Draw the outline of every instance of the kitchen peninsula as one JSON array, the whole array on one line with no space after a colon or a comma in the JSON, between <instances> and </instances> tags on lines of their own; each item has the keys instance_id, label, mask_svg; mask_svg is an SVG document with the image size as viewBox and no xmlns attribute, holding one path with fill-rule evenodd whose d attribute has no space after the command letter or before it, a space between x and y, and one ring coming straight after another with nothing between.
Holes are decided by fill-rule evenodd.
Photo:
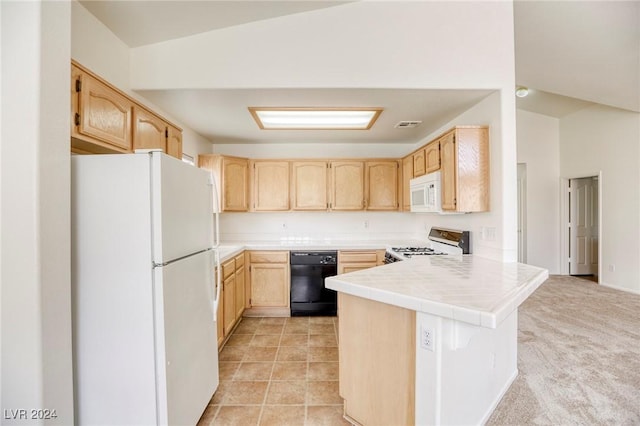
<instances>
[{"instance_id":1,"label":"kitchen peninsula","mask_svg":"<svg viewBox=\"0 0 640 426\"><path fill-rule=\"evenodd\" d=\"M427 256L328 278L325 285L338 292L340 367L340 394L345 401L345 416L354 423L370 426L392 424L481 424L485 422L517 375L517 309L548 277L548 270L518 263L505 263L469 255L465 256Z\"/></svg>"}]
</instances>

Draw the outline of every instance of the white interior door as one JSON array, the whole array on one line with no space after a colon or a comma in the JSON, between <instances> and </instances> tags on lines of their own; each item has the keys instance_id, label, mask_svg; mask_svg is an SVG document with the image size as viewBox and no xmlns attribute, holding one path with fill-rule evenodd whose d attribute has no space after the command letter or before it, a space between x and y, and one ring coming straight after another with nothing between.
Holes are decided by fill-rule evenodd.
<instances>
[{"instance_id":1,"label":"white interior door","mask_svg":"<svg viewBox=\"0 0 640 426\"><path fill-rule=\"evenodd\" d=\"M527 257L526 246L527 248L526 221L526 209L527 205L526 188L526 163L517 163L517 191L518 213L518 222L517 226L518 238L518 262L522 263L526 263Z\"/></svg>"},{"instance_id":2,"label":"white interior door","mask_svg":"<svg viewBox=\"0 0 640 426\"><path fill-rule=\"evenodd\" d=\"M588 178L571 179L569 183L570 189L570 200L569 204L570 216L569 234L570 248L570 261L569 274L574 275L598 275L598 183L596 178L590 177Z\"/></svg>"}]
</instances>

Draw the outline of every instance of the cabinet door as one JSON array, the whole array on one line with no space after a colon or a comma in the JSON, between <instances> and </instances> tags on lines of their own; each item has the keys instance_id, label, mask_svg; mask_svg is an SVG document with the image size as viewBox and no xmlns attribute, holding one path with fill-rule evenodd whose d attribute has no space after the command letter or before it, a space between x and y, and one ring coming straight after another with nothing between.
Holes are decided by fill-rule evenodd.
<instances>
[{"instance_id":1,"label":"cabinet door","mask_svg":"<svg viewBox=\"0 0 640 426\"><path fill-rule=\"evenodd\" d=\"M340 274L352 272L371 268L377 266L377 262L371 262L367 263L344 263L338 266L338 274Z\"/></svg>"},{"instance_id":2,"label":"cabinet door","mask_svg":"<svg viewBox=\"0 0 640 426\"><path fill-rule=\"evenodd\" d=\"M331 177L331 203L330 208L333 210L364 210L364 163L359 161L335 161L330 163Z\"/></svg>"},{"instance_id":3,"label":"cabinet door","mask_svg":"<svg viewBox=\"0 0 640 426\"><path fill-rule=\"evenodd\" d=\"M182 145L182 131L170 125L169 124L167 130L166 153L169 155L182 160L182 151L183 153Z\"/></svg>"},{"instance_id":4,"label":"cabinet door","mask_svg":"<svg viewBox=\"0 0 640 426\"><path fill-rule=\"evenodd\" d=\"M254 179L253 184L253 210L258 211L284 211L289 210L289 161L255 161L253 164Z\"/></svg>"},{"instance_id":5,"label":"cabinet door","mask_svg":"<svg viewBox=\"0 0 640 426\"><path fill-rule=\"evenodd\" d=\"M251 303L252 307L289 307L289 264L255 264L251 263Z\"/></svg>"},{"instance_id":6,"label":"cabinet door","mask_svg":"<svg viewBox=\"0 0 640 426\"><path fill-rule=\"evenodd\" d=\"M235 314L236 320L242 317L245 307L245 273L244 258L244 254L240 255L235 258L236 264L235 278L236 282L235 292Z\"/></svg>"},{"instance_id":7,"label":"cabinet door","mask_svg":"<svg viewBox=\"0 0 640 426\"><path fill-rule=\"evenodd\" d=\"M344 399L345 414L353 424L372 425L415 425L416 341L416 315L414 311L341 293L337 294L340 309L339 332L339 393Z\"/></svg>"},{"instance_id":8,"label":"cabinet door","mask_svg":"<svg viewBox=\"0 0 640 426\"><path fill-rule=\"evenodd\" d=\"M134 106L133 113L134 130L133 135L133 149L160 149L166 153L166 132L167 128L165 122L154 114L145 109L138 106Z\"/></svg>"},{"instance_id":9,"label":"cabinet door","mask_svg":"<svg viewBox=\"0 0 640 426\"><path fill-rule=\"evenodd\" d=\"M410 180L413 178L414 172L413 168L414 164L413 160L413 156L408 156L403 159L402 168L402 189L403 211L410 211Z\"/></svg>"},{"instance_id":10,"label":"cabinet door","mask_svg":"<svg viewBox=\"0 0 640 426\"><path fill-rule=\"evenodd\" d=\"M232 330L235 323L236 316L235 303L236 283L235 278L235 274L232 274L229 278L225 279L223 285L224 293L224 297L223 301L224 305L224 318L223 322L225 335L228 335Z\"/></svg>"},{"instance_id":11,"label":"cabinet door","mask_svg":"<svg viewBox=\"0 0 640 426\"><path fill-rule=\"evenodd\" d=\"M221 178L222 194L222 211L248 211L248 160L240 158L223 157L222 162L222 174Z\"/></svg>"},{"instance_id":12,"label":"cabinet door","mask_svg":"<svg viewBox=\"0 0 640 426\"><path fill-rule=\"evenodd\" d=\"M398 197L398 178L399 162L395 161L368 161L366 164L366 187L367 197L366 206L367 210L396 210L399 208Z\"/></svg>"},{"instance_id":13,"label":"cabinet door","mask_svg":"<svg viewBox=\"0 0 640 426\"><path fill-rule=\"evenodd\" d=\"M326 161L308 161L304 162L291 162L291 201L293 210L326 210L328 207L327 187L328 189L327 175L328 165Z\"/></svg>"},{"instance_id":14,"label":"cabinet door","mask_svg":"<svg viewBox=\"0 0 640 426\"><path fill-rule=\"evenodd\" d=\"M127 98L96 79L83 73L80 77L80 92L78 100L78 110L77 131L79 135L91 137L110 145L122 152L131 152L132 147L131 117L133 104Z\"/></svg>"},{"instance_id":15,"label":"cabinet door","mask_svg":"<svg viewBox=\"0 0 640 426\"><path fill-rule=\"evenodd\" d=\"M456 211L457 183L457 155L454 132L451 132L440 139L441 157L441 183L442 209L449 211Z\"/></svg>"},{"instance_id":16,"label":"cabinet door","mask_svg":"<svg viewBox=\"0 0 640 426\"><path fill-rule=\"evenodd\" d=\"M424 149L425 153L426 173L431 173L440 169L440 140L429 143Z\"/></svg>"},{"instance_id":17,"label":"cabinet door","mask_svg":"<svg viewBox=\"0 0 640 426\"><path fill-rule=\"evenodd\" d=\"M421 149L413 154L413 158L414 168L413 166L414 173L414 177L418 177L424 175L426 172L425 149Z\"/></svg>"}]
</instances>

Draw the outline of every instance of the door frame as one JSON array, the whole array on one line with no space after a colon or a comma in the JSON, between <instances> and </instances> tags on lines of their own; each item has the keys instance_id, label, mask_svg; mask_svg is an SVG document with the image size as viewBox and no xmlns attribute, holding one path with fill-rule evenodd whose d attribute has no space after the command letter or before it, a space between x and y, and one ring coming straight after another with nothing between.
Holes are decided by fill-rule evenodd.
<instances>
[{"instance_id":1,"label":"door frame","mask_svg":"<svg viewBox=\"0 0 640 426\"><path fill-rule=\"evenodd\" d=\"M527 163L517 163L517 169L518 173L517 182L518 218L519 231L518 236L518 261L522 263L527 263ZM523 183L522 188L520 184L521 180Z\"/></svg>"},{"instance_id":2,"label":"door frame","mask_svg":"<svg viewBox=\"0 0 640 426\"><path fill-rule=\"evenodd\" d=\"M560 238L560 275L569 275L569 260L570 256L569 247L569 207L570 203L569 198L569 180L574 179L596 177L598 181L598 273L597 277L599 285L601 280L602 254L602 209L603 187L603 172L599 171L591 174L583 174L567 177L560 178L560 223L561 227Z\"/></svg>"}]
</instances>

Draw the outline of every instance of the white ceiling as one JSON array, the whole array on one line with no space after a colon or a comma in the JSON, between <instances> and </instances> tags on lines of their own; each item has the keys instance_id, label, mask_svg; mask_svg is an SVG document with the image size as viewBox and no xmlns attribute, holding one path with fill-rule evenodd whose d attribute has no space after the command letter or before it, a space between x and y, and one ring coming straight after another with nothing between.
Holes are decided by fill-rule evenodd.
<instances>
[{"instance_id":1,"label":"white ceiling","mask_svg":"<svg viewBox=\"0 0 640 426\"><path fill-rule=\"evenodd\" d=\"M81 4L108 27L124 42L130 47L136 47L188 36L204 32L266 19L335 6L353 1L307 0L300 1L238 0L184 0L180 1L152 0L126 0L122 1L106 0L80 0Z\"/></svg>"},{"instance_id":2,"label":"white ceiling","mask_svg":"<svg viewBox=\"0 0 640 426\"><path fill-rule=\"evenodd\" d=\"M418 141L490 93L486 90L392 90L338 89L272 90L189 90L143 91L143 95L199 133L212 140L238 143L265 140L291 141L410 142ZM596 102L640 112L640 1L605 1L518 1L514 2L516 62L516 82L532 89L528 98L517 98L517 108L555 117L562 117ZM338 7L348 1L154 1L110 1L80 0L82 4L130 47L154 43L236 25L329 7ZM380 106L386 109L371 131L259 131L247 110L247 106ZM399 120L422 120L424 124L415 129L393 129Z\"/></svg>"},{"instance_id":3,"label":"white ceiling","mask_svg":"<svg viewBox=\"0 0 640 426\"><path fill-rule=\"evenodd\" d=\"M255 142L261 140L272 140L280 142L325 142L330 141L407 143L419 141L490 94L490 90L420 90L398 89L235 89L231 90L170 90L138 91L144 96L163 108L190 112L180 117L186 125L209 139L231 143ZM308 107L347 106L375 106L385 108L371 130L333 130L311 131L279 130L260 130L248 110L248 106L302 106ZM422 124L416 128L393 128L401 120L422 120Z\"/></svg>"}]
</instances>

